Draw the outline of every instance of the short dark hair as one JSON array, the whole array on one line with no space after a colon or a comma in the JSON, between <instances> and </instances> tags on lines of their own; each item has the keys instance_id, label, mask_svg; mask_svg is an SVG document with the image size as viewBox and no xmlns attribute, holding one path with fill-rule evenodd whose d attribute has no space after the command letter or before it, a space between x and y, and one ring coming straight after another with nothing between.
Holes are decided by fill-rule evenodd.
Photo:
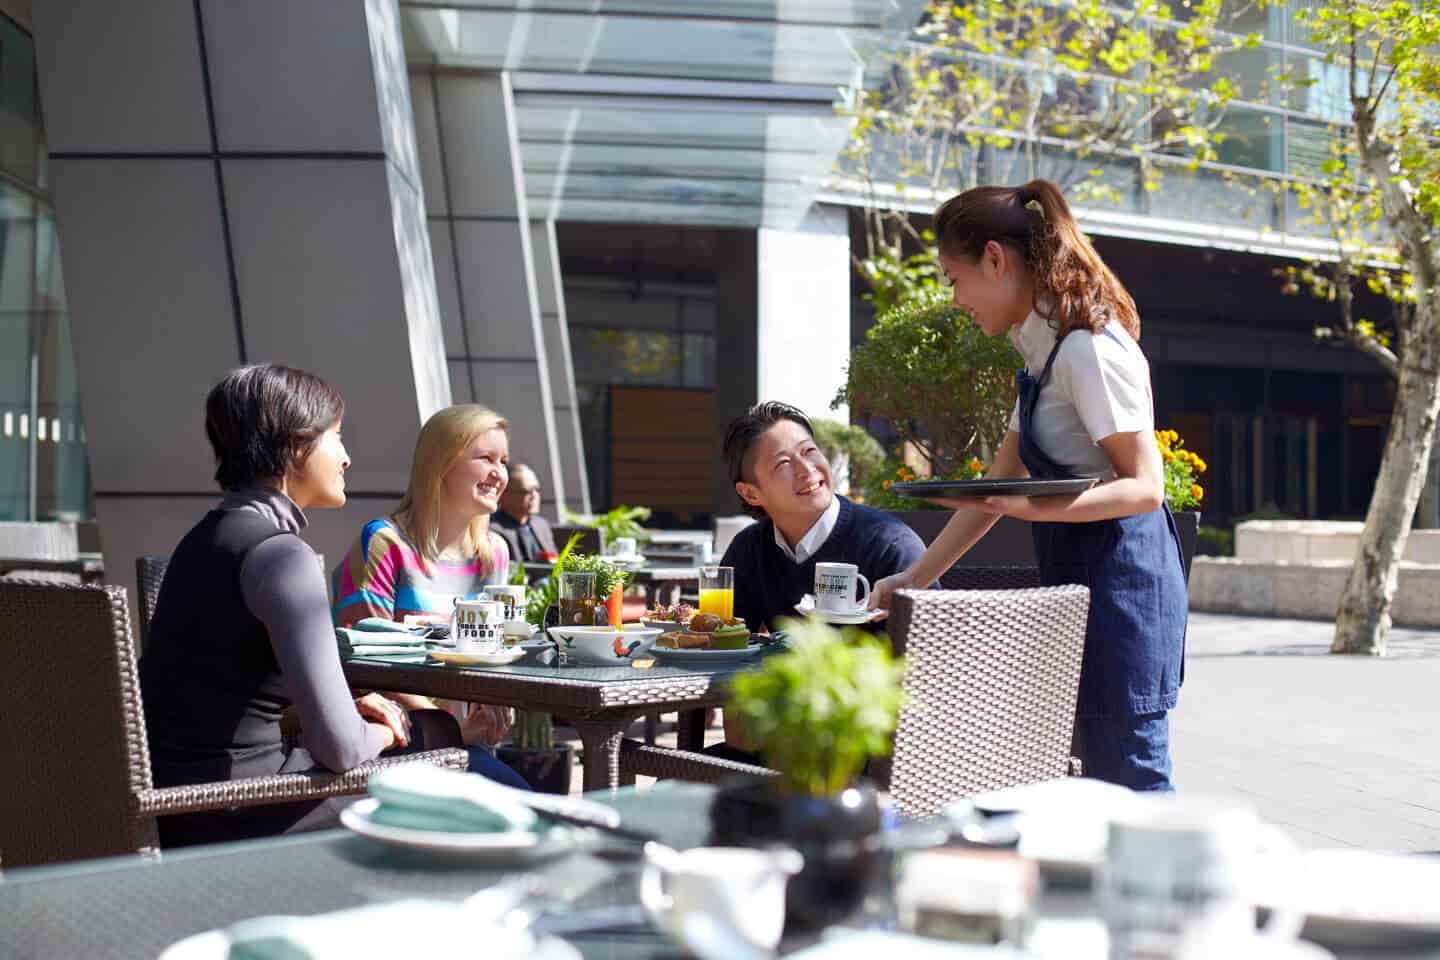
<instances>
[{"instance_id":1,"label":"short dark hair","mask_svg":"<svg viewBox=\"0 0 1440 960\"><path fill-rule=\"evenodd\" d=\"M215 479L223 490L235 490L284 477L293 466L302 463L318 438L342 419L345 405L339 393L321 378L305 371L274 364L254 364L230 371L210 392L206 401L206 433L217 460Z\"/></svg>"},{"instance_id":2,"label":"short dark hair","mask_svg":"<svg viewBox=\"0 0 1440 960\"><path fill-rule=\"evenodd\" d=\"M764 433L782 421L789 420L799 425L813 437L813 429L807 416L796 407L781 402L769 401L754 405L743 415L733 420L727 427L722 448L732 483L751 482L746 478L752 465L750 458L754 445ZM740 498L741 511L756 517L766 516L763 510L748 503Z\"/></svg>"}]
</instances>

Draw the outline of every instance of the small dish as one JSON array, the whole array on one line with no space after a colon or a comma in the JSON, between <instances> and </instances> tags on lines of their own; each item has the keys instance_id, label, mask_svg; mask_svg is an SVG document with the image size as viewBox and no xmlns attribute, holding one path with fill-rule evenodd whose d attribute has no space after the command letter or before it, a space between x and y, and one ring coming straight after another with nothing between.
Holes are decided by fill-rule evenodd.
<instances>
[{"instance_id":1,"label":"small dish","mask_svg":"<svg viewBox=\"0 0 1440 960\"><path fill-rule=\"evenodd\" d=\"M889 613L883 609L869 610L863 607L856 607L849 611L840 611L820 610L816 608L813 595L806 594L796 606L795 610L804 616L818 618L832 624L849 625L860 625L884 619Z\"/></svg>"},{"instance_id":2,"label":"small dish","mask_svg":"<svg viewBox=\"0 0 1440 960\"><path fill-rule=\"evenodd\" d=\"M497 862L538 862L571 852L576 846L575 833L568 827L554 826L539 832L524 830L488 832L447 832L417 829L375 822L373 815L381 801L374 797L367 797L343 809L340 815L341 824L358 834L396 848L422 852L454 855Z\"/></svg>"},{"instance_id":3,"label":"small dish","mask_svg":"<svg viewBox=\"0 0 1440 960\"><path fill-rule=\"evenodd\" d=\"M521 646L512 646L498 651L488 652L459 652L452 649L432 649L427 652L432 659L455 666L502 666L514 663L527 655L529 651Z\"/></svg>"},{"instance_id":4,"label":"small dish","mask_svg":"<svg viewBox=\"0 0 1440 960\"><path fill-rule=\"evenodd\" d=\"M678 665L704 665L728 662L750 661L757 658L774 644L752 643L742 649L727 649L715 650L699 648L680 649L676 648L652 647L648 654L660 662Z\"/></svg>"}]
</instances>

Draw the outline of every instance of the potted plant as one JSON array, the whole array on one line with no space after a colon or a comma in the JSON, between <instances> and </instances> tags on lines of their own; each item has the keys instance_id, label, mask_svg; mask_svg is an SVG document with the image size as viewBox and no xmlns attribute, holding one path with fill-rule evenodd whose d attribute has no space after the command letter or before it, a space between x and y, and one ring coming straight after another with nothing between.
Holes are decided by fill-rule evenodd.
<instances>
[{"instance_id":1,"label":"potted plant","mask_svg":"<svg viewBox=\"0 0 1440 960\"><path fill-rule=\"evenodd\" d=\"M569 524L592 527L600 531L602 548L609 551L619 538L630 538L642 543L647 539L643 525L652 515L651 508L621 504L602 514L592 516L582 515L564 510L564 520Z\"/></svg>"},{"instance_id":2,"label":"potted plant","mask_svg":"<svg viewBox=\"0 0 1440 960\"><path fill-rule=\"evenodd\" d=\"M859 778L868 759L889 754L902 697L903 664L893 658L887 643L853 628L842 632L815 620L785 622L790 650L766 658L759 667L734 676L728 706L778 777L727 784L718 794L711 809L712 844L766 847L778 843L796 848L806 858L803 870L791 880L787 896L787 929L817 929L854 913L884 861L876 839L882 823L875 789Z\"/></svg>"},{"instance_id":3,"label":"potted plant","mask_svg":"<svg viewBox=\"0 0 1440 960\"><path fill-rule=\"evenodd\" d=\"M1181 545L1184 569L1188 580L1191 561L1196 551L1200 513L1198 509L1204 495L1203 486L1199 483L1200 475L1208 469L1208 465L1199 455L1184 447L1184 442L1176 430L1155 430L1164 466L1165 498L1174 517Z\"/></svg>"}]
</instances>

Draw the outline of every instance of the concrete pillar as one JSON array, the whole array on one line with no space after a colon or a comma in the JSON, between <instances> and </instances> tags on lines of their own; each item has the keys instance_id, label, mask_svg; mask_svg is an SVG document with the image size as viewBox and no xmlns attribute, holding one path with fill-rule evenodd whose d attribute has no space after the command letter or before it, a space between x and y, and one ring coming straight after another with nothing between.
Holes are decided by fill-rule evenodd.
<instances>
[{"instance_id":1,"label":"concrete pillar","mask_svg":"<svg viewBox=\"0 0 1440 960\"><path fill-rule=\"evenodd\" d=\"M511 458L534 467L544 486L543 512L552 517L572 493L560 454L551 365L542 318L542 297L520 158L514 99L509 77L504 73L442 71L413 73L410 82L417 113L415 125L427 203L431 242L435 245L440 302L445 321L445 353L458 397L490 406L505 415L511 424ZM561 406L569 401L561 390Z\"/></svg>"},{"instance_id":2,"label":"concrete pillar","mask_svg":"<svg viewBox=\"0 0 1440 960\"><path fill-rule=\"evenodd\" d=\"M717 458L726 425L756 402L772 399L792 404L811 417L848 421L848 407L829 408L843 382L850 353L850 248L845 210L813 206L799 225L787 230L769 228L721 233L717 246L716 441ZM723 468L716 471L714 510L724 516L738 510L733 485Z\"/></svg>"},{"instance_id":3,"label":"concrete pillar","mask_svg":"<svg viewBox=\"0 0 1440 960\"><path fill-rule=\"evenodd\" d=\"M317 0L48 0L33 9L40 84L102 547L110 580L132 587L135 556L166 553L218 497L202 422L204 395L226 370L244 362L273 361L312 370L335 385L347 399L345 435L354 462L349 476L350 504L342 511L313 511L308 538L334 565L367 519L390 512L404 487L418 423L450 400L396 0L343 4Z\"/></svg>"},{"instance_id":4,"label":"concrete pillar","mask_svg":"<svg viewBox=\"0 0 1440 960\"><path fill-rule=\"evenodd\" d=\"M565 481L565 507L572 512L591 513L591 500L568 332L568 322L554 221L533 221L531 225L531 245L534 253L544 341L547 356L560 471Z\"/></svg>"}]
</instances>

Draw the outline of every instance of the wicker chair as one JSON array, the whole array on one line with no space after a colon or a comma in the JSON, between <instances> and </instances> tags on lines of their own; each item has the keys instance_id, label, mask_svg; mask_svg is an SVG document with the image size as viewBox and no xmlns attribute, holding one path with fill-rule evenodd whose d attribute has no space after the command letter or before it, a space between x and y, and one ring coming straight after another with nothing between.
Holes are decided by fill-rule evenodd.
<instances>
[{"instance_id":1,"label":"wicker chair","mask_svg":"<svg viewBox=\"0 0 1440 960\"><path fill-rule=\"evenodd\" d=\"M157 816L360 794L373 773L401 763L427 762L463 770L469 757L464 749L441 749L373 761L342 774L299 773L168 788L153 787L127 597L119 586L72 585L15 580L0 582L0 651L7 665L0 673L0 689L9 728L0 746L0 853L7 867L130 853L157 852Z\"/></svg>"},{"instance_id":2,"label":"wicker chair","mask_svg":"<svg viewBox=\"0 0 1440 960\"><path fill-rule=\"evenodd\" d=\"M891 762L873 765L871 777L890 790L899 813L912 818L934 815L949 801L983 791L1059 777L1074 772L1070 750L1090 593L1086 587L1070 585L1050 588L989 591L903 591L895 596L889 627L896 652L907 656L906 705L899 720ZM669 751L626 740L621 749L621 782L632 782L636 774L713 782L742 773L775 775L774 771L681 751Z\"/></svg>"}]
</instances>

